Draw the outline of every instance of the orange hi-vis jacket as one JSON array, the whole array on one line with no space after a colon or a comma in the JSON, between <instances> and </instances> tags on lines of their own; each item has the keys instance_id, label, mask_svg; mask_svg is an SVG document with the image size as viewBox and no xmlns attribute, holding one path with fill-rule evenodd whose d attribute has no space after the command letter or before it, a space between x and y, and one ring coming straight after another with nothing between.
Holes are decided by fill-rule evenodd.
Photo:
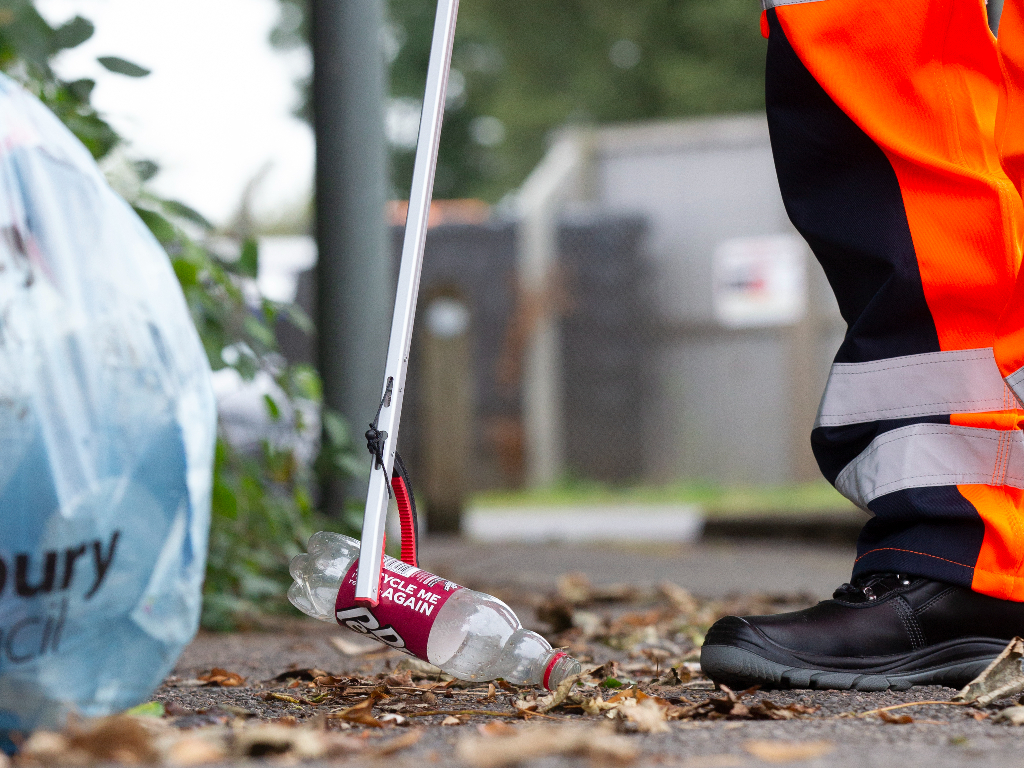
<instances>
[{"instance_id":1,"label":"orange hi-vis jacket","mask_svg":"<svg viewBox=\"0 0 1024 768\"><path fill-rule=\"evenodd\" d=\"M988 29L983 0L765 0L764 22L768 36L766 102L778 178L789 216L822 263L849 329L834 363L811 437L821 471L846 496L873 515L860 537L855 573L887 571L921 575L963 585L999 598L1024 602L1024 277L1020 270L1024 232L1024 0L1006 0L997 40Z\"/></svg>"}]
</instances>

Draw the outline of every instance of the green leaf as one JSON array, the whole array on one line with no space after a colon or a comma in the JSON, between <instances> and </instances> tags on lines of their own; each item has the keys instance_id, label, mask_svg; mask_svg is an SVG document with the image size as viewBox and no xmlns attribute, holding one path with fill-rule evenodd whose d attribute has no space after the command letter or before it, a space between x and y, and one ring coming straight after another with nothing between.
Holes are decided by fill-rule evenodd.
<instances>
[{"instance_id":1,"label":"green leaf","mask_svg":"<svg viewBox=\"0 0 1024 768\"><path fill-rule=\"evenodd\" d=\"M252 381L261 368L258 360L251 352L251 350L246 349L234 362L230 364L241 376L246 381ZM247 321L252 318L246 318Z\"/></svg>"},{"instance_id":2,"label":"green leaf","mask_svg":"<svg viewBox=\"0 0 1024 768\"><path fill-rule=\"evenodd\" d=\"M162 702L156 701L152 701L135 706L124 713L133 716L156 717L163 717L165 714L165 708Z\"/></svg>"},{"instance_id":3,"label":"green leaf","mask_svg":"<svg viewBox=\"0 0 1024 768\"><path fill-rule=\"evenodd\" d=\"M301 397L316 402L320 402L322 398L322 384L318 372L311 365L297 364L290 369L291 382L296 393Z\"/></svg>"},{"instance_id":4,"label":"green leaf","mask_svg":"<svg viewBox=\"0 0 1024 768\"><path fill-rule=\"evenodd\" d=\"M218 516L233 520L237 518L239 512L237 496L230 486L219 477L216 477L214 482L212 496L212 512L214 516Z\"/></svg>"},{"instance_id":5,"label":"green leaf","mask_svg":"<svg viewBox=\"0 0 1024 768\"><path fill-rule=\"evenodd\" d=\"M172 266L179 283L183 289L186 289L198 285L199 267L193 262L183 258L177 258L172 261Z\"/></svg>"},{"instance_id":6,"label":"green leaf","mask_svg":"<svg viewBox=\"0 0 1024 768\"><path fill-rule=\"evenodd\" d=\"M59 27L54 30L53 45L55 50L71 49L78 46L90 38L94 32L94 25L87 19L77 15Z\"/></svg>"},{"instance_id":7,"label":"green leaf","mask_svg":"<svg viewBox=\"0 0 1024 768\"><path fill-rule=\"evenodd\" d=\"M283 304L278 308L284 312L288 319L298 330L307 335L313 335L315 331L314 323L307 313L298 304Z\"/></svg>"},{"instance_id":8,"label":"green leaf","mask_svg":"<svg viewBox=\"0 0 1024 768\"><path fill-rule=\"evenodd\" d=\"M325 436L332 447L345 446L350 444L350 437L349 428L347 422L341 414L331 409L324 409L322 417Z\"/></svg>"},{"instance_id":9,"label":"green leaf","mask_svg":"<svg viewBox=\"0 0 1024 768\"><path fill-rule=\"evenodd\" d=\"M46 101L47 105L53 110L64 123L87 148L96 160L100 159L107 154L120 142L120 138L113 129L94 113L80 114L76 111L69 111L69 105L56 104L52 101Z\"/></svg>"},{"instance_id":10,"label":"green leaf","mask_svg":"<svg viewBox=\"0 0 1024 768\"><path fill-rule=\"evenodd\" d=\"M135 169L142 183L151 179L159 172L159 165L151 160L141 160L134 163Z\"/></svg>"},{"instance_id":11,"label":"green leaf","mask_svg":"<svg viewBox=\"0 0 1024 768\"><path fill-rule=\"evenodd\" d=\"M85 104L90 101L92 91L95 86L95 80L85 78L67 83L67 87L75 97Z\"/></svg>"},{"instance_id":12,"label":"green leaf","mask_svg":"<svg viewBox=\"0 0 1024 768\"><path fill-rule=\"evenodd\" d=\"M601 686L606 688L615 689L622 688L624 684L616 678L608 676L601 684Z\"/></svg>"},{"instance_id":13,"label":"green leaf","mask_svg":"<svg viewBox=\"0 0 1024 768\"><path fill-rule=\"evenodd\" d=\"M276 338L272 330L258 318L248 314L243 321L243 327L246 333L253 341L267 349L273 349L276 345Z\"/></svg>"},{"instance_id":14,"label":"green leaf","mask_svg":"<svg viewBox=\"0 0 1024 768\"><path fill-rule=\"evenodd\" d=\"M214 229L214 225L198 212L194 209L181 202L173 200L167 200L162 203L164 209L169 215L176 216L189 221L199 226L208 231Z\"/></svg>"},{"instance_id":15,"label":"green leaf","mask_svg":"<svg viewBox=\"0 0 1024 768\"><path fill-rule=\"evenodd\" d=\"M144 77L150 74L151 70L145 68L119 57L113 56L105 56L103 57L98 57L97 61L108 70L112 72L130 77L139 78Z\"/></svg>"},{"instance_id":16,"label":"green leaf","mask_svg":"<svg viewBox=\"0 0 1024 768\"><path fill-rule=\"evenodd\" d=\"M139 207L134 207L135 211L157 239L162 243L167 243L173 241L176 237L175 227L160 214L151 210Z\"/></svg>"},{"instance_id":17,"label":"green leaf","mask_svg":"<svg viewBox=\"0 0 1024 768\"><path fill-rule=\"evenodd\" d=\"M264 394L264 401L267 407L268 412L273 420L276 421L280 420L281 414L280 408L274 399L268 394Z\"/></svg>"},{"instance_id":18,"label":"green leaf","mask_svg":"<svg viewBox=\"0 0 1024 768\"><path fill-rule=\"evenodd\" d=\"M237 265L238 273L252 278L256 278L258 274L258 245L256 240L252 239L247 239L243 245Z\"/></svg>"},{"instance_id":19,"label":"green leaf","mask_svg":"<svg viewBox=\"0 0 1024 768\"><path fill-rule=\"evenodd\" d=\"M284 306L283 304L264 298L261 301L261 307L264 321L267 326L272 328L276 326L276 322L280 311Z\"/></svg>"}]
</instances>

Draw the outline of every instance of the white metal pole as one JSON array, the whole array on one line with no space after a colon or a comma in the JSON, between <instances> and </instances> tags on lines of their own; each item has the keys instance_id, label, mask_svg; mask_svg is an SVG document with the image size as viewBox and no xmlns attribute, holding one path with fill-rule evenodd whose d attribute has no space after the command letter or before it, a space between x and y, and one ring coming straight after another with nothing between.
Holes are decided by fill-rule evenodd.
<instances>
[{"instance_id":1,"label":"white metal pole","mask_svg":"<svg viewBox=\"0 0 1024 768\"><path fill-rule=\"evenodd\" d=\"M422 265L455 30L459 0L439 0L437 9L415 160L394 313L382 391L383 403L377 429L387 433L384 449L384 467L379 469L373 459L363 523L361 549L355 594L355 601L373 606L378 604L383 545L388 502L387 478L391 477L394 463Z\"/></svg>"}]
</instances>

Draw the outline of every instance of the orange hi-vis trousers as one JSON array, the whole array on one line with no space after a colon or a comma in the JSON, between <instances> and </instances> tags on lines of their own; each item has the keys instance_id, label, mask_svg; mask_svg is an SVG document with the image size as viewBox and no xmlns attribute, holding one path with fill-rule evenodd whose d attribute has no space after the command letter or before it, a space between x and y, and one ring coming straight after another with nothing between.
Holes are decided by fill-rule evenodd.
<instances>
[{"instance_id":1,"label":"orange hi-vis trousers","mask_svg":"<svg viewBox=\"0 0 1024 768\"><path fill-rule=\"evenodd\" d=\"M1024 602L1024 276L1020 273L1024 228L1024 0L1006 0L997 40L987 27L983 0L765 0L768 41L766 95L770 132L780 186L790 218L815 252L834 290L849 330L835 360L811 437L821 471L846 496L872 515L861 534L854 573L905 572L963 585L999 598Z\"/></svg>"}]
</instances>

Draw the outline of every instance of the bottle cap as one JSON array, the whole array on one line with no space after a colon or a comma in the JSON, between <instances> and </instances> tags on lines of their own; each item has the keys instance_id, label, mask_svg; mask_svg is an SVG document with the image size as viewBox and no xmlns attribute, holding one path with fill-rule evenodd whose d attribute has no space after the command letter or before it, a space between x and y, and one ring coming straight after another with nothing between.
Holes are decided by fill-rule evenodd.
<instances>
[{"instance_id":1,"label":"bottle cap","mask_svg":"<svg viewBox=\"0 0 1024 768\"><path fill-rule=\"evenodd\" d=\"M563 651L557 652L559 653L554 654L547 666L543 678L543 684L546 690L551 690L549 683L551 674L555 666L560 660L569 655Z\"/></svg>"}]
</instances>

